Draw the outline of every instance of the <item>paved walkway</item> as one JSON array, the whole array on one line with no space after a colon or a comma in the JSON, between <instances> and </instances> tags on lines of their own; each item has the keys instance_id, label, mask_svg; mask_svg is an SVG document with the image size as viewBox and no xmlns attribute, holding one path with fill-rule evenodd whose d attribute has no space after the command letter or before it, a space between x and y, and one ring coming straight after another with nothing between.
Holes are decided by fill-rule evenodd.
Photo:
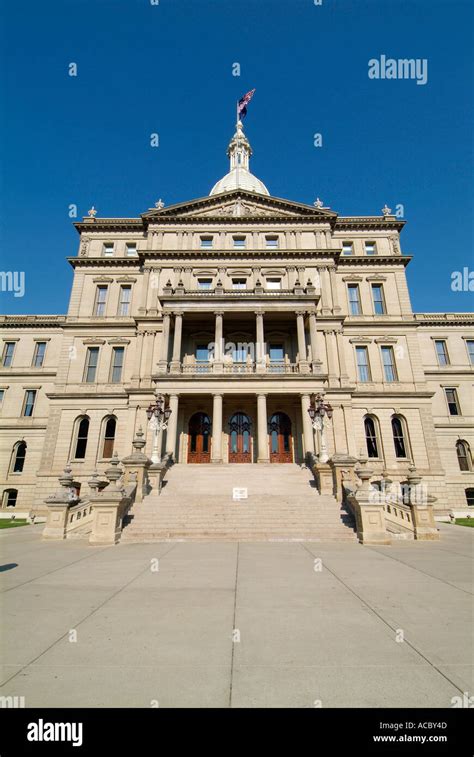
<instances>
[{"instance_id":1,"label":"paved walkway","mask_svg":"<svg viewBox=\"0 0 474 757\"><path fill-rule=\"evenodd\" d=\"M170 543L94 548L79 542L41 542L41 525L0 532L2 596L2 695L25 696L26 706L147 707L156 700L160 707L313 707L318 700L323 707L451 707L451 698L465 691L472 693L472 529L443 524L440 543L403 543L389 547L362 547L356 544L278 543Z\"/></svg>"}]
</instances>

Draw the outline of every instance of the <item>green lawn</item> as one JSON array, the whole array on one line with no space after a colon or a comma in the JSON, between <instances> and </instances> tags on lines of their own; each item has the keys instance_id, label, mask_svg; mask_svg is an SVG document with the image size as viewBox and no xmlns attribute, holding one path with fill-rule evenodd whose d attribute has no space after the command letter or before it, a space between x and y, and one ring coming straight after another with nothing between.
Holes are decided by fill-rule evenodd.
<instances>
[{"instance_id":1,"label":"green lawn","mask_svg":"<svg viewBox=\"0 0 474 757\"><path fill-rule=\"evenodd\" d=\"M28 525L27 520L25 519L14 519L16 520L8 519L2 519L4 518L0 519L0 529L15 527Z\"/></svg>"},{"instance_id":2,"label":"green lawn","mask_svg":"<svg viewBox=\"0 0 474 757\"><path fill-rule=\"evenodd\" d=\"M470 527L474 527L474 518L458 518L455 520L455 524L458 525Z\"/></svg>"}]
</instances>

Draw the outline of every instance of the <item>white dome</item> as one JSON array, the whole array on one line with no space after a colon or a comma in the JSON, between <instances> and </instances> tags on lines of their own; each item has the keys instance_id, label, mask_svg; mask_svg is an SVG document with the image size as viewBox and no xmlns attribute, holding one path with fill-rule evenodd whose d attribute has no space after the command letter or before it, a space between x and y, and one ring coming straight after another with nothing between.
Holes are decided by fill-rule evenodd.
<instances>
[{"instance_id":1,"label":"white dome","mask_svg":"<svg viewBox=\"0 0 474 757\"><path fill-rule=\"evenodd\" d=\"M237 189L242 189L260 194L266 195L270 194L265 185L255 176L249 171L249 162L252 151L251 147L243 131L242 123L239 119L236 126L236 131L230 142L227 150L227 154L230 160L230 171L214 185L209 195L214 195Z\"/></svg>"},{"instance_id":2,"label":"white dome","mask_svg":"<svg viewBox=\"0 0 474 757\"><path fill-rule=\"evenodd\" d=\"M242 189L260 194L269 195L269 192L265 185L259 179L246 169L241 167L233 169L217 182L211 190L210 195L218 194L235 189Z\"/></svg>"}]
</instances>

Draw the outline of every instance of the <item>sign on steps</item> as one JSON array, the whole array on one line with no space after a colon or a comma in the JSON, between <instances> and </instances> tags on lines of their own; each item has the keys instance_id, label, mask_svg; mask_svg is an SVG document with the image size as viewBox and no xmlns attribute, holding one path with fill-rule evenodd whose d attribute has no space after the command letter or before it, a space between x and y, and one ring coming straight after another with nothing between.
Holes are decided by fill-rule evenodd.
<instances>
[{"instance_id":1,"label":"sign on steps","mask_svg":"<svg viewBox=\"0 0 474 757\"><path fill-rule=\"evenodd\" d=\"M238 487L234 487L233 490L233 500L243 500L248 499L248 489L246 488Z\"/></svg>"}]
</instances>

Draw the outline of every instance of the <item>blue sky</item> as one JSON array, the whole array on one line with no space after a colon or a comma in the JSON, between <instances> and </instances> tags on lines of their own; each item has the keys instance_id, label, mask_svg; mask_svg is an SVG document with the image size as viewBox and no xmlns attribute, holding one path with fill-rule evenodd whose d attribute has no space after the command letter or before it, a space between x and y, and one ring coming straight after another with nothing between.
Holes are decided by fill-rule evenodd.
<instances>
[{"instance_id":1,"label":"blue sky","mask_svg":"<svg viewBox=\"0 0 474 757\"><path fill-rule=\"evenodd\" d=\"M407 225L402 236L402 250L415 256L407 270L413 306L418 311L462 311L473 309L472 293L451 291L451 272L474 267L472 252L472 158L470 132L472 117L472 2L453 0L324 0L319 7L311 0L162 0L155 6L148 0L30 0L14 3L3 0L1 39L1 139L3 145L0 242L3 270L24 270L27 290L23 299L1 292L0 310L5 313L66 313L72 276L66 257L77 254L78 237L67 211L75 203L81 218L94 203L101 216L139 216L161 196L167 204L204 196L227 169L226 147L235 125L235 100L254 86L256 90L244 127L253 147L252 169L274 195L311 204L317 196L342 215L379 214L383 204L404 206ZM368 61L383 55L395 58L428 59L428 83L422 87L412 80L369 80ZM150 148L150 133L159 133L160 147ZM323 134L323 148L313 146L313 133ZM77 78L67 75L70 62L78 64ZM231 75L234 62L241 63L241 77Z\"/></svg>"}]
</instances>

